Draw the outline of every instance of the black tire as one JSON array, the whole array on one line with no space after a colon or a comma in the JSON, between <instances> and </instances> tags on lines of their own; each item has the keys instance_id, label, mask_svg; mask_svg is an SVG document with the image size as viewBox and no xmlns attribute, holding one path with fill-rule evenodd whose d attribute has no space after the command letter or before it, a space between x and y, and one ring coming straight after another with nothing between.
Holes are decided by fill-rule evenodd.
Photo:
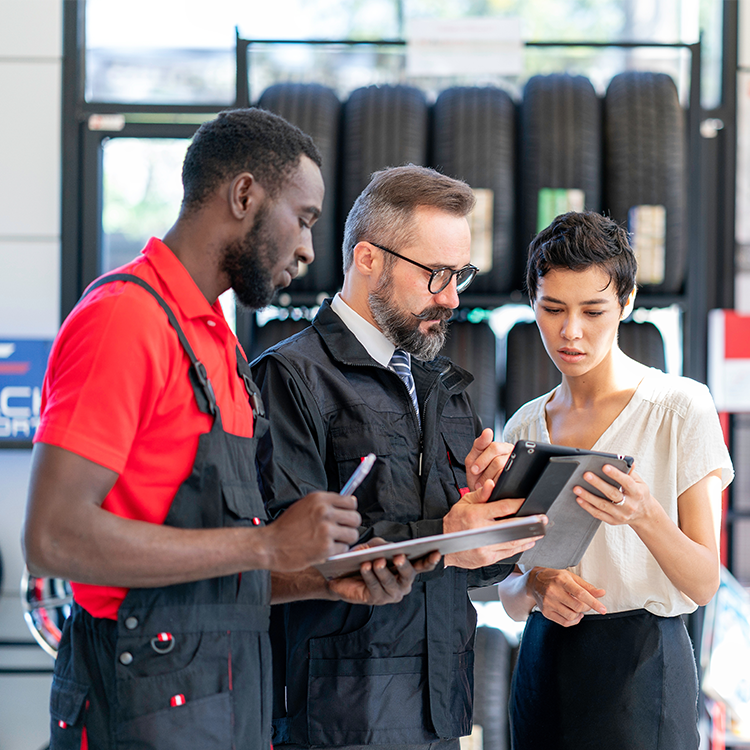
<instances>
[{"instance_id":1,"label":"black tire","mask_svg":"<svg viewBox=\"0 0 750 750\"><path fill-rule=\"evenodd\" d=\"M685 113L680 106L676 87L671 77L663 73L627 72L615 76L610 83L605 98L605 201L612 218L623 225L627 224L629 211L633 206L648 205L664 206L666 210L666 234L664 264L664 277L662 283L642 284L643 291L651 293L679 293L683 287L687 257L687 161L687 142Z\"/></svg>"},{"instance_id":2,"label":"black tire","mask_svg":"<svg viewBox=\"0 0 750 750\"><path fill-rule=\"evenodd\" d=\"M506 750L510 747L508 711L508 702L512 669L512 649L505 636L500 629L489 627L481 627L476 630L474 674L474 724L483 727L483 750Z\"/></svg>"},{"instance_id":3,"label":"black tire","mask_svg":"<svg viewBox=\"0 0 750 750\"><path fill-rule=\"evenodd\" d=\"M492 264L488 271L477 276L471 287L471 293L506 294L514 288L517 275L514 265L515 181L515 106L507 92L493 87L455 87L444 90L438 97L433 108L432 138L433 148L431 162L433 167L444 174L464 180L472 187L492 190L494 195L492 217Z\"/></svg>"},{"instance_id":4,"label":"black tire","mask_svg":"<svg viewBox=\"0 0 750 750\"><path fill-rule=\"evenodd\" d=\"M639 323L631 321L620 324L619 335L619 345L623 352L635 360L648 366L662 370L666 370L666 362L664 342L661 332L654 324L649 322Z\"/></svg>"},{"instance_id":5,"label":"black tire","mask_svg":"<svg viewBox=\"0 0 750 750\"><path fill-rule=\"evenodd\" d=\"M502 399L506 422L524 403L549 391L561 382L561 375L548 356L535 323L516 323L507 335L507 353L506 380ZM647 366L665 370L665 354L663 336L654 324L629 321L619 325L619 345L624 353Z\"/></svg>"},{"instance_id":6,"label":"black tire","mask_svg":"<svg viewBox=\"0 0 750 750\"><path fill-rule=\"evenodd\" d=\"M355 200L368 183L373 172L391 166L396 166L411 163L424 166L427 162L428 108L424 93L415 87L386 85L359 88L352 92L344 107L341 209L341 219L342 225Z\"/></svg>"},{"instance_id":7,"label":"black tire","mask_svg":"<svg viewBox=\"0 0 750 750\"><path fill-rule=\"evenodd\" d=\"M271 86L265 90L258 101L258 106L280 115L312 137L322 156L322 173L326 189L326 195L321 216L313 228L313 241L316 259L303 276L293 280L287 291L292 295L296 292L307 292L333 294L339 289L342 277L341 258L338 237L336 210L339 139L339 126L341 105L333 89L317 84L284 83Z\"/></svg>"},{"instance_id":8,"label":"black tire","mask_svg":"<svg viewBox=\"0 0 750 750\"><path fill-rule=\"evenodd\" d=\"M579 189L584 192L586 209L597 211L601 208L602 162L601 103L589 79L585 77L565 74L535 75L525 85L521 110L520 138L521 142L520 165L521 190L520 255L524 266L529 242L541 228L540 220L547 224L539 214L539 191L544 188Z\"/></svg>"},{"instance_id":9,"label":"black tire","mask_svg":"<svg viewBox=\"0 0 750 750\"><path fill-rule=\"evenodd\" d=\"M525 403L549 391L561 382L561 375L548 356L543 344L536 324L532 322L521 322L514 325L507 334L506 378L503 394L503 406L506 421Z\"/></svg>"},{"instance_id":10,"label":"black tire","mask_svg":"<svg viewBox=\"0 0 750 750\"><path fill-rule=\"evenodd\" d=\"M498 395L496 369L496 337L487 323L453 322L450 326L447 340L441 354L450 358L455 364L471 373L475 380L467 387L467 392L485 427L495 428L498 404Z\"/></svg>"}]
</instances>

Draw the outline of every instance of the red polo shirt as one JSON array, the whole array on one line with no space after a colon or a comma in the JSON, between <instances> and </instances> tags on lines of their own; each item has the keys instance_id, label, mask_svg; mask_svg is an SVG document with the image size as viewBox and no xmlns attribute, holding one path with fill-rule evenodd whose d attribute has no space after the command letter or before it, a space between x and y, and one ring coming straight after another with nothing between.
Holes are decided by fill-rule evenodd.
<instances>
[{"instance_id":1,"label":"red polo shirt","mask_svg":"<svg viewBox=\"0 0 750 750\"><path fill-rule=\"evenodd\" d=\"M199 411L188 376L189 360L163 310L148 292L132 283L112 282L89 293L66 318L53 345L43 386L40 423L34 440L59 446L116 472L120 476L101 507L122 517L162 524L177 490L191 472L200 434L210 431L213 418ZM253 436L252 414L241 378L237 377L235 347L238 341L225 321L219 302L210 305L188 272L167 246L157 239L151 239L140 257L118 270L144 278L164 299L174 313L199 360L206 366L227 432L246 437ZM128 589L73 583L75 599L93 616L115 618Z\"/></svg>"}]
</instances>

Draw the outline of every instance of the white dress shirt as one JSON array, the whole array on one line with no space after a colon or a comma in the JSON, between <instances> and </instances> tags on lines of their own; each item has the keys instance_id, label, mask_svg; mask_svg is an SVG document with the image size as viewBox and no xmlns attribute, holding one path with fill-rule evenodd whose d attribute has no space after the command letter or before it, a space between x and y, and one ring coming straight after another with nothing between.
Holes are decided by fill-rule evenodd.
<instances>
[{"instance_id":1,"label":"white dress shirt","mask_svg":"<svg viewBox=\"0 0 750 750\"><path fill-rule=\"evenodd\" d=\"M362 317L343 300L338 292L331 301L331 309L340 317L342 321L375 361L387 368L396 348L385 336L381 331Z\"/></svg>"}]
</instances>

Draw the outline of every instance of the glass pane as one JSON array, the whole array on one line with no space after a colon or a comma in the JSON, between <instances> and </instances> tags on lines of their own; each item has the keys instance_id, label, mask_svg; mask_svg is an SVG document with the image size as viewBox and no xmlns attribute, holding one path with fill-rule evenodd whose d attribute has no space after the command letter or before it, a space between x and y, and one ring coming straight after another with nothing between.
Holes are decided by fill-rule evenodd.
<instances>
[{"instance_id":1,"label":"glass pane","mask_svg":"<svg viewBox=\"0 0 750 750\"><path fill-rule=\"evenodd\" d=\"M182 0L176 13L175 4L157 0L131 0L127 3L113 3L109 0L86 0L86 101L150 104L231 104L235 99L235 28L245 38L301 39L396 38L401 36L398 0L317 0L313 3L302 0L282 0L269 4L248 3L243 0L223 0L213 3L208 13L204 0Z\"/></svg>"},{"instance_id":2,"label":"glass pane","mask_svg":"<svg viewBox=\"0 0 750 750\"><path fill-rule=\"evenodd\" d=\"M85 94L87 101L150 104L230 104L235 98L235 20L232 8L220 2L212 5L209 14L202 0L183 0L178 4L156 0L130 0L126 3L114 3L109 0L86 0L86 79Z\"/></svg>"},{"instance_id":3,"label":"glass pane","mask_svg":"<svg viewBox=\"0 0 750 750\"><path fill-rule=\"evenodd\" d=\"M277 0L267 5L243 3L239 4L235 19L243 39L392 39L401 37L400 18L400 0L316 0Z\"/></svg>"},{"instance_id":4,"label":"glass pane","mask_svg":"<svg viewBox=\"0 0 750 750\"><path fill-rule=\"evenodd\" d=\"M161 238L177 219L182 199L181 169L190 139L144 138L123 138L106 139L102 144L103 188L102 242L99 273L106 273L127 263L137 256L151 237ZM236 331L236 309L233 291L229 290L219 297L224 315L232 329Z\"/></svg>"},{"instance_id":5,"label":"glass pane","mask_svg":"<svg viewBox=\"0 0 750 750\"><path fill-rule=\"evenodd\" d=\"M183 0L176 13L174 4L161 0L131 0L126 4L87 0L87 68L86 95L89 101L225 105L233 103L235 86L235 28L243 39L402 39L410 21L415 18L520 17L526 41L616 41L695 42L701 26L705 31L705 100L715 102L718 94L715 69L720 59L720 0L554 0L299 0L279 0L270 4L250 4L242 0L217 0L207 14L204 0ZM269 84L287 81L324 83L345 98L354 88L375 83L408 83L419 86L431 97L447 86L497 84L519 93L525 79L537 73L568 71L589 76L600 94L615 73L628 69L662 71L674 76L685 104L688 81L686 58L673 50L648 48L634 50L577 48L531 48L526 52L524 76L517 80L483 76L405 80L404 49L392 46L361 47L282 45L254 45L250 51L251 98L255 100Z\"/></svg>"},{"instance_id":6,"label":"glass pane","mask_svg":"<svg viewBox=\"0 0 750 750\"><path fill-rule=\"evenodd\" d=\"M722 89L723 43L723 21L724 3L720 0L700 0L700 25L702 32L702 75L701 104L706 109L712 109L720 106L723 94Z\"/></svg>"},{"instance_id":7,"label":"glass pane","mask_svg":"<svg viewBox=\"0 0 750 750\"><path fill-rule=\"evenodd\" d=\"M624 7L628 5L628 0L404 0L405 23L414 18L455 18L488 16L495 17L518 17L522 18L524 39L538 41L548 40L559 41L595 40L599 41L620 39L625 21Z\"/></svg>"},{"instance_id":8,"label":"glass pane","mask_svg":"<svg viewBox=\"0 0 750 750\"><path fill-rule=\"evenodd\" d=\"M89 48L86 54L86 84L85 99L90 102L125 103L143 104L230 105L235 101L236 79L236 59L234 50L142 50L130 48L105 49Z\"/></svg>"},{"instance_id":9,"label":"glass pane","mask_svg":"<svg viewBox=\"0 0 750 750\"><path fill-rule=\"evenodd\" d=\"M252 44L248 53L248 72L251 100L255 102L267 87L278 82L320 83L333 89L343 102L355 88L376 84L407 84L422 89L431 101L444 89L456 85L473 86L495 85L506 89L519 100L525 82L531 75L565 72L587 76L598 93L603 95L612 77L626 70L640 70L666 73L673 78L680 94L681 103L686 107L689 89L689 56L685 49L644 47L636 49L577 47L526 47L524 51L524 73L520 76L500 76L495 74L417 77L406 75L406 47L393 45L327 45Z\"/></svg>"},{"instance_id":10,"label":"glass pane","mask_svg":"<svg viewBox=\"0 0 750 750\"><path fill-rule=\"evenodd\" d=\"M255 102L267 87L280 82L317 83L330 86L343 101L355 88L375 84L414 83L405 77L405 47L393 45L314 45L292 44L253 44L248 49L248 67L251 100ZM428 81L428 88L434 81Z\"/></svg>"},{"instance_id":11,"label":"glass pane","mask_svg":"<svg viewBox=\"0 0 750 750\"><path fill-rule=\"evenodd\" d=\"M498 17L516 16L522 19L524 39L530 41L657 41L662 42L697 41L698 2L714 2L714 0L603 0L403 0L405 21L417 17L451 18L491 16Z\"/></svg>"},{"instance_id":12,"label":"glass pane","mask_svg":"<svg viewBox=\"0 0 750 750\"><path fill-rule=\"evenodd\" d=\"M120 266L136 257L151 236L162 237L178 217L182 197L181 166L189 143L189 139L129 138L110 138L102 144L103 184L102 246L99 272L104 273Z\"/></svg>"}]
</instances>

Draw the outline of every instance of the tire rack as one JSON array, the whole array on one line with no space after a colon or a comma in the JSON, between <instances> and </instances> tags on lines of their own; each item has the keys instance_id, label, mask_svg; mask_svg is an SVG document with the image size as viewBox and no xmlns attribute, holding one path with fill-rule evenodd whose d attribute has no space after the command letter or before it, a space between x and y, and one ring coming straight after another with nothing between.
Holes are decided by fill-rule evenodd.
<instances>
[{"instance_id":1,"label":"tire rack","mask_svg":"<svg viewBox=\"0 0 750 750\"><path fill-rule=\"evenodd\" d=\"M611 48L630 49L653 48L687 50L690 58L690 80L687 117L688 165L687 204L687 266L683 291L679 294L642 294L637 299L638 308L665 307L676 303L683 311L683 342L684 374L705 383L707 370L707 356L703 344L707 335L708 294L705 285L708 266L706 248L705 225L701 210L701 173L702 169L700 124L702 119L701 96L701 43L615 42L551 42L527 42L524 46L540 48ZM350 47L355 46L385 47L406 45L406 40L327 40L265 39L247 40L236 36L237 85L235 106L242 107L251 106L249 86L248 49L254 45L297 45ZM506 294L462 294L461 309L483 308L494 309L510 303L517 304L525 301L519 290ZM289 296L289 306L312 307L319 303L316 293L297 293ZM249 315L238 316L238 336L245 342L251 336Z\"/></svg>"}]
</instances>

